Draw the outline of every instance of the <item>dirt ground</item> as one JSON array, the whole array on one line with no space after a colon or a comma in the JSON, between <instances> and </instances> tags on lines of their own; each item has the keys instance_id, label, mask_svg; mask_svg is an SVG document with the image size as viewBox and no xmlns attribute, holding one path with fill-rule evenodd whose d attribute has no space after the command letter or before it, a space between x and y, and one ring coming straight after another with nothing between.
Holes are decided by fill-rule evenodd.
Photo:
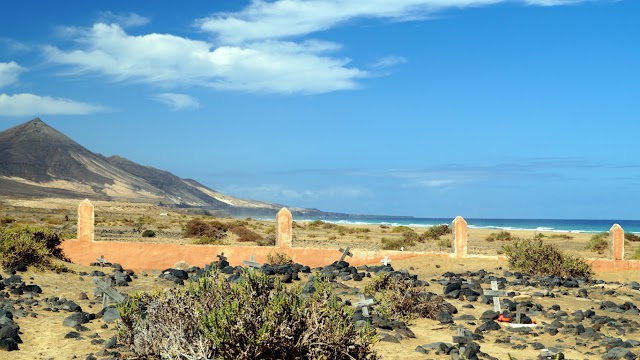
<instances>
[{"instance_id":1,"label":"dirt ground","mask_svg":"<svg viewBox=\"0 0 640 360\"><path fill-rule=\"evenodd\" d=\"M189 243L193 240L182 237L183 227L190 219L210 217L150 205L106 202L96 202L96 231L103 235L95 239L101 241L137 241ZM42 311L42 305L33 309L39 316L18 318L16 322L21 328L23 343L18 351L0 354L0 359L61 359L84 358L90 353L96 353L103 348L100 344L92 345L90 341L63 338L72 328L62 326L63 319L70 313ZM379 250L382 238L402 239L402 234L377 225L339 226L296 222L294 226L294 246L335 247L341 245ZM26 200L4 199L0 204L0 219L11 218L16 223L42 225L65 231L70 237L74 236L78 201L60 200ZM639 304L640 293L622 284L639 279L636 271L597 273L596 278L617 283L591 288L589 299L579 299L570 291L553 298L534 298L546 308L556 303L570 314L576 310L599 309L601 301L605 299L618 303L629 301ZM494 260L468 258L461 260L427 256L391 262L395 269L406 269L419 278L430 282L432 292L442 295L442 285L436 282L447 270L456 273L483 269L502 277L507 263ZM416 346L439 341L450 342L458 326L462 325L472 330L482 322L457 321L451 326L444 326L435 320L417 319L409 326L416 335L415 339L403 339L400 344L381 342L375 347L383 359L434 359L440 357L415 353ZM76 274L59 274L31 270L20 274L25 282L39 285L44 292L38 298L43 303L44 298L54 296L65 297L76 302L87 312L98 312L102 304L93 299L94 286L88 276L82 278ZM511 345L529 342L531 338L508 332L506 324L502 330L489 333L481 343L481 350L499 359L508 359L510 354L519 359L534 359L540 353L529 346L523 350L514 350L509 346L494 343L496 339L511 336ZM488 230L469 229L469 253L496 254L503 243L483 240L492 232ZM546 239L562 249L574 252L585 257L603 256L584 249L592 234L570 234L571 239ZM141 272L129 286L117 289L129 293L175 286L164 280L158 279L157 272L144 276ZM108 339L116 333L113 323L103 330L101 320L95 320L86 325L90 330L81 334L85 338ZM549 346L575 346L575 339L560 334L553 337L539 330L535 340ZM272 234L275 222L244 219L242 225L264 236ZM438 241L430 240L407 248L407 250L443 250ZM573 359L586 359L588 347L578 347L574 350L565 350L565 357ZM477 318L492 306L474 302L475 309L465 309L461 313L473 315ZM142 238L138 231L150 228L158 233L157 238ZM72 270L89 272L97 268L71 264ZM242 245L230 234L224 241L229 246ZM531 237L535 232L511 231L517 237ZM525 294L533 292L537 289L515 288L510 290ZM621 338L640 340L639 333L628 333ZM606 289L616 290L616 295L608 297L600 294ZM450 300L460 311L466 302ZM349 280L348 285L361 287L367 282L357 283ZM89 300L80 300L81 291L89 295ZM237 219L218 219L225 222L237 222ZM633 320L640 321L639 315L632 315ZM557 233L542 232L549 237ZM452 235L444 235L442 239L450 239ZM425 229L415 228L420 234ZM636 244L627 244L631 250ZM548 318L540 321L551 322Z\"/></svg>"}]
</instances>

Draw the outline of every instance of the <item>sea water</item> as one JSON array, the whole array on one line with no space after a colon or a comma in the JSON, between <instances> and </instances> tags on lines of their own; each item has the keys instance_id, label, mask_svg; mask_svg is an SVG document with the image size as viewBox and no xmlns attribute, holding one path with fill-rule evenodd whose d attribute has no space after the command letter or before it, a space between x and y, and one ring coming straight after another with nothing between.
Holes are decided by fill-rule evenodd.
<instances>
[{"instance_id":1,"label":"sea water","mask_svg":"<svg viewBox=\"0 0 640 360\"><path fill-rule=\"evenodd\" d=\"M640 220L589 220L567 219L493 219L465 218L468 224L469 228L479 228L509 230L530 230L537 231L587 233L596 233L609 231L613 224L618 224L627 232L640 234ZM294 221L308 221L321 220L325 222L340 224L367 224L397 226L427 227L442 224L451 224L454 218L428 218L406 217L348 217L342 218L338 217L324 218L313 217L305 218L296 217Z\"/></svg>"}]
</instances>

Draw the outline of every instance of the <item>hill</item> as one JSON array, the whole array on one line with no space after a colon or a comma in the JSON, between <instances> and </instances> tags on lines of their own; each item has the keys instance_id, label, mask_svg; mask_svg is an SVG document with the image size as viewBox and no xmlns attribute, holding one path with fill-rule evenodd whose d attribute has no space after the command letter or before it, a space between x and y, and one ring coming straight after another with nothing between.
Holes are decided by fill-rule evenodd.
<instances>
[{"instance_id":1,"label":"hill","mask_svg":"<svg viewBox=\"0 0 640 360\"><path fill-rule=\"evenodd\" d=\"M120 156L106 157L92 152L37 118L23 124L0 132L0 195L18 197L86 198L101 200L113 200L148 203L162 203L167 205L183 207L196 207L222 211L230 215L241 216L273 215L280 209L282 205L235 198L215 191L191 179L183 179L167 171L141 165ZM323 213L317 210L293 208L292 211L298 215L317 215Z\"/></svg>"}]
</instances>

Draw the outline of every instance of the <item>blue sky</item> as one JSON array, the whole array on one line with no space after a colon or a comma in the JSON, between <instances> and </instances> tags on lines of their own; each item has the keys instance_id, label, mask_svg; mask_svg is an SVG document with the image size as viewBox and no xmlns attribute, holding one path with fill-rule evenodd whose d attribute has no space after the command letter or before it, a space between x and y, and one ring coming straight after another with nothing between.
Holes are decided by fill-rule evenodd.
<instances>
[{"instance_id":1,"label":"blue sky","mask_svg":"<svg viewBox=\"0 0 640 360\"><path fill-rule=\"evenodd\" d=\"M185 1L181 2L123 1L24 1L4 3L0 18L0 131L38 117L96 153L123 156L142 164L164 169L234 196L338 212L445 217L638 219L640 164L638 145L640 105L640 2L628 0L429 0Z\"/></svg>"}]
</instances>

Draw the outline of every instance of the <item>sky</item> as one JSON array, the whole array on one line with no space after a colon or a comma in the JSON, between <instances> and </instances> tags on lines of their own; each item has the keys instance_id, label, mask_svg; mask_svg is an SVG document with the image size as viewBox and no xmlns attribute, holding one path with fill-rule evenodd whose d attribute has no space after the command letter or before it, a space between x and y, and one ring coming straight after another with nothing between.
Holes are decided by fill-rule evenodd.
<instances>
[{"instance_id":1,"label":"sky","mask_svg":"<svg viewBox=\"0 0 640 360\"><path fill-rule=\"evenodd\" d=\"M265 0L167 1L46 1L23 0L3 3L0 13L0 131L38 117L95 153L120 156L197 181L232 196L335 212L433 217L502 218L640 219L640 147L640 0Z\"/></svg>"}]
</instances>

